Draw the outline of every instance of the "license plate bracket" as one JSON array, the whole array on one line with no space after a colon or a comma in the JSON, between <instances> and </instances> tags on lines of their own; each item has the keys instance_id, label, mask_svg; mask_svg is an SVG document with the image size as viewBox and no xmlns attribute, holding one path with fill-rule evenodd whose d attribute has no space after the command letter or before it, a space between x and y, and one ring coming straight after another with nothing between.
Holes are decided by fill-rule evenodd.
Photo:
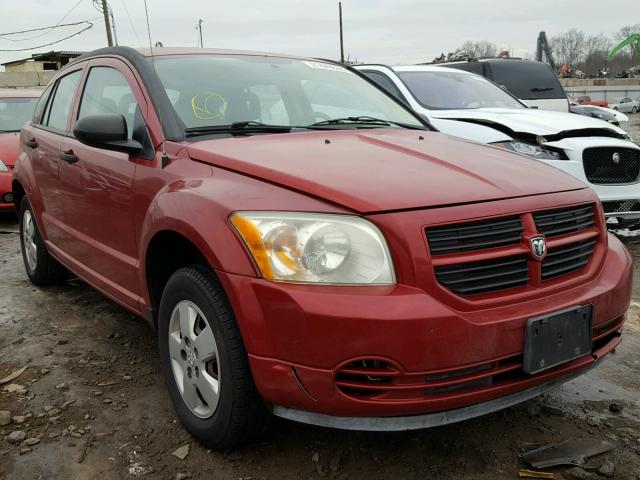
<instances>
[{"instance_id":1,"label":"license plate bracket","mask_svg":"<svg viewBox=\"0 0 640 480\"><path fill-rule=\"evenodd\" d=\"M534 374L591 353L592 347L592 305L574 307L548 315L532 318L527 321L525 333L525 339L523 369L526 374Z\"/></svg>"}]
</instances>

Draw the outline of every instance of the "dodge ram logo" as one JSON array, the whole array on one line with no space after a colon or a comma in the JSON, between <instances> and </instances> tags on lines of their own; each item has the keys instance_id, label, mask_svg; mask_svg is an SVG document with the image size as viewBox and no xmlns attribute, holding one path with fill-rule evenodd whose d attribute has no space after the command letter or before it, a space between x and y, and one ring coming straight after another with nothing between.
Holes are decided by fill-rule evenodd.
<instances>
[{"instance_id":1,"label":"dodge ram logo","mask_svg":"<svg viewBox=\"0 0 640 480\"><path fill-rule=\"evenodd\" d=\"M531 238L531 249L533 257L539 260L543 259L546 254L546 241L544 237L538 236L540 237L535 237Z\"/></svg>"},{"instance_id":2,"label":"dodge ram logo","mask_svg":"<svg viewBox=\"0 0 640 480\"><path fill-rule=\"evenodd\" d=\"M612 157L612 160L614 164L619 164L621 160L621 157L619 153L617 152L615 152Z\"/></svg>"}]
</instances>

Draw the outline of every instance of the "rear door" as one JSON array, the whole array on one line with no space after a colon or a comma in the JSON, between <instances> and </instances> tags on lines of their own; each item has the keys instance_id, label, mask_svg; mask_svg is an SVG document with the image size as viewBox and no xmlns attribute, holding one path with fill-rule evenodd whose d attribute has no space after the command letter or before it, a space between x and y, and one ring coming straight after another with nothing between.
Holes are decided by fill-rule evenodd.
<instances>
[{"instance_id":1,"label":"rear door","mask_svg":"<svg viewBox=\"0 0 640 480\"><path fill-rule=\"evenodd\" d=\"M138 161L145 163L145 159L130 157L127 153L105 150L84 145L71 136L65 143L66 153L72 156L73 161L62 165L62 175L66 183L74 186L74 194L67 197L65 207L75 238L69 250L73 258L82 264L77 266L91 281L137 310L140 299L140 287L138 277L138 257L136 235L133 220L133 185ZM88 63L86 76L73 125L78 119L97 114L116 114L124 116L128 127L129 137L138 140L144 145L148 140L143 114L148 107L134 76L126 64L117 59L98 59Z\"/></svg>"},{"instance_id":2,"label":"rear door","mask_svg":"<svg viewBox=\"0 0 640 480\"><path fill-rule=\"evenodd\" d=\"M68 135L70 114L82 73L82 64L58 79L43 95L36 109L34 120L31 125L25 126L22 135L23 149L29 157L35 178L37 190L32 200L45 239L59 249L63 249L69 238L64 207L65 194L61 181L60 143Z\"/></svg>"}]
</instances>

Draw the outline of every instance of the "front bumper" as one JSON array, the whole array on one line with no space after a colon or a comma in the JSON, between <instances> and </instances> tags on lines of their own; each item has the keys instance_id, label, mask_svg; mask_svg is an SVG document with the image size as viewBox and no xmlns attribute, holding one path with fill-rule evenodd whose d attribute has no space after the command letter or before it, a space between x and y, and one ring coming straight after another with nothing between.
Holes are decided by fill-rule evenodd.
<instances>
[{"instance_id":1,"label":"front bumper","mask_svg":"<svg viewBox=\"0 0 640 480\"><path fill-rule=\"evenodd\" d=\"M637 145L629 141L605 137L573 137L554 142L547 142L545 145L561 149L566 153L568 160L545 160L545 162L577 178L594 190L605 207L605 216L629 219L640 219L640 179L628 184L593 184L587 178L583 162L583 153L585 149L590 148L606 147L626 149L638 149Z\"/></svg>"},{"instance_id":2,"label":"front bumper","mask_svg":"<svg viewBox=\"0 0 640 480\"><path fill-rule=\"evenodd\" d=\"M312 423L351 426L360 429L392 429L417 428L439 423L450 411L453 418L464 419L524 400L531 394L552 387L584 372L603 356L617 346L631 293L631 258L622 244L611 236L602 269L588 281L539 297L468 311L455 309L421 289L404 285L389 287L342 287L297 285L269 282L257 278L218 272L233 307L248 351L251 368L258 390L276 414ZM585 304L594 305L594 353L528 377L516 365L523 352L525 323L530 318ZM381 360L393 366L400 383L405 382L406 390L382 394L377 398L360 398L339 385L340 372L353 361L365 358ZM484 372L477 374L485 380L479 384L472 381L461 389L428 393L423 379L472 369L488 364L496 370L490 381ZM435 413L439 415L410 420L369 422L369 418L422 416ZM340 421L329 421L324 417L340 417Z\"/></svg>"},{"instance_id":3,"label":"front bumper","mask_svg":"<svg viewBox=\"0 0 640 480\"><path fill-rule=\"evenodd\" d=\"M274 405L271 411L274 415L294 421L326 427L347 430L370 431L402 431L429 428L450 424L481 416L513 406L550 391L586 372L598 364L599 360L584 369L558 379L543 383L531 388L481 403L446 411L418 415L383 417L339 417L321 414Z\"/></svg>"},{"instance_id":4,"label":"front bumper","mask_svg":"<svg viewBox=\"0 0 640 480\"><path fill-rule=\"evenodd\" d=\"M15 209L13 201L12 192L12 172L0 172L0 212L8 211L12 211ZM8 198L7 195L11 195L11 198Z\"/></svg>"}]
</instances>

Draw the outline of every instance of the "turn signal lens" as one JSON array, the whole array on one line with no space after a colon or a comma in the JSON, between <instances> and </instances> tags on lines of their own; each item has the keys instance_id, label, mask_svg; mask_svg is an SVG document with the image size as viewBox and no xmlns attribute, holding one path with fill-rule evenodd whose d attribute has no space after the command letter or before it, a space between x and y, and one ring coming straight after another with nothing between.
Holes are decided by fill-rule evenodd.
<instances>
[{"instance_id":1,"label":"turn signal lens","mask_svg":"<svg viewBox=\"0 0 640 480\"><path fill-rule=\"evenodd\" d=\"M385 239L375 225L360 217L324 214L269 212L236 212L230 218L230 222L243 240L263 277L270 280L304 283L345 284L394 284L396 279Z\"/></svg>"}]
</instances>

